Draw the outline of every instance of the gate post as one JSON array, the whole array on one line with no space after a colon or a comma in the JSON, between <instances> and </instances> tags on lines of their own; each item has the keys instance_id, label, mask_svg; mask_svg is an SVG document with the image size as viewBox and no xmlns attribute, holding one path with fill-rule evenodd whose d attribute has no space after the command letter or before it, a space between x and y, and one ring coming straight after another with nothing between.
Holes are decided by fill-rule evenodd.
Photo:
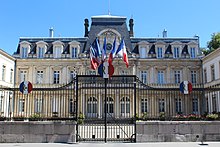
<instances>
[{"instance_id":1,"label":"gate post","mask_svg":"<svg viewBox=\"0 0 220 147\"><path fill-rule=\"evenodd\" d=\"M77 90L75 90L76 100L76 119L75 117L76 123L76 141L77 143L79 138L78 125L78 107L79 109L78 104L79 106L78 97L78 75L76 75L76 82L75 86L77 87L73 87Z\"/></svg>"},{"instance_id":2,"label":"gate post","mask_svg":"<svg viewBox=\"0 0 220 147\"><path fill-rule=\"evenodd\" d=\"M135 112L134 116L135 114L134 118L134 122L135 120L134 125L135 125L134 128L134 135L135 139L134 142L136 142L136 112L137 114L136 107L137 109L136 104L137 104L136 101L136 84L137 80L135 76L134 77L134 114Z\"/></svg>"}]
</instances>

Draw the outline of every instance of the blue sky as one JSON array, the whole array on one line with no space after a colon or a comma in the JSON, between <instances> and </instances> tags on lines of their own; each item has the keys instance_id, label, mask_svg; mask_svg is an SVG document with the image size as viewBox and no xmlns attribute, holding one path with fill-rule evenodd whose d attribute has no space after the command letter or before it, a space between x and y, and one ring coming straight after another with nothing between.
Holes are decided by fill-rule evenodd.
<instances>
[{"instance_id":1,"label":"blue sky","mask_svg":"<svg viewBox=\"0 0 220 147\"><path fill-rule=\"evenodd\" d=\"M84 33L84 19L88 18L91 23L91 16L102 15L108 14L109 0L31 0L0 0L0 48L11 54L16 50L18 43L20 37L48 37L50 27L54 27L54 37L83 37ZM210 39L213 32L220 32L220 14L219 12L220 0L110 0L110 11L111 15L126 16L128 21L132 17L134 20L134 29L135 37L155 37L162 36L162 32L165 28L168 32L168 37L193 37L196 33L200 38L200 47L206 47L207 43Z\"/></svg>"}]
</instances>

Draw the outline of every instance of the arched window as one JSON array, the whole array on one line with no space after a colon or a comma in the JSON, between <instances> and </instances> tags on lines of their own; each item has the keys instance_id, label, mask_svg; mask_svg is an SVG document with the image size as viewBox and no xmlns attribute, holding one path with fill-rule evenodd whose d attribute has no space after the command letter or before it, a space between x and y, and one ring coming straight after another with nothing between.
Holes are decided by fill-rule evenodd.
<instances>
[{"instance_id":1,"label":"arched window","mask_svg":"<svg viewBox=\"0 0 220 147\"><path fill-rule=\"evenodd\" d=\"M130 113L130 98L128 97L123 97L120 101L120 109L121 113L120 111L121 115L121 116L125 117L129 117Z\"/></svg>"},{"instance_id":2,"label":"arched window","mask_svg":"<svg viewBox=\"0 0 220 147\"><path fill-rule=\"evenodd\" d=\"M89 99L88 97L87 104L87 116L90 117L97 117L98 102L96 98L94 97L90 97Z\"/></svg>"},{"instance_id":3,"label":"arched window","mask_svg":"<svg viewBox=\"0 0 220 147\"><path fill-rule=\"evenodd\" d=\"M107 117L113 117L114 113L114 102L113 98L109 97L107 97ZM105 113L105 100L104 103L104 109L103 113Z\"/></svg>"}]
</instances>

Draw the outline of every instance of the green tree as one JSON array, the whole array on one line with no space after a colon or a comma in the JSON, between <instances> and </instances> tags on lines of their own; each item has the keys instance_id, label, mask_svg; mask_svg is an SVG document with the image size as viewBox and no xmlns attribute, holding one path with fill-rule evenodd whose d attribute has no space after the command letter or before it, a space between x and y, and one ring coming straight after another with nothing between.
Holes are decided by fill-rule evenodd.
<instances>
[{"instance_id":1,"label":"green tree","mask_svg":"<svg viewBox=\"0 0 220 147\"><path fill-rule=\"evenodd\" d=\"M209 41L207 45L208 49L203 51L203 52L205 55L208 54L216 49L220 47L220 32L216 33L213 33L211 36L211 41Z\"/></svg>"}]
</instances>

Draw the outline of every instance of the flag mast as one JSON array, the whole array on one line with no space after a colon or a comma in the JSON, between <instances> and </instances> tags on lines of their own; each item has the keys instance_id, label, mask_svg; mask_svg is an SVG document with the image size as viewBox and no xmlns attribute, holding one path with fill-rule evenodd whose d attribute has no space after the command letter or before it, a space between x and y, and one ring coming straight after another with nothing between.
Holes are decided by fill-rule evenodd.
<instances>
[{"instance_id":1,"label":"flag mast","mask_svg":"<svg viewBox=\"0 0 220 147\"><path fill-rule=\"evenodd\" d=\"M110 13L110 0L108 0L108 15L112 15Z\"/></svg>"}]
</instances>

